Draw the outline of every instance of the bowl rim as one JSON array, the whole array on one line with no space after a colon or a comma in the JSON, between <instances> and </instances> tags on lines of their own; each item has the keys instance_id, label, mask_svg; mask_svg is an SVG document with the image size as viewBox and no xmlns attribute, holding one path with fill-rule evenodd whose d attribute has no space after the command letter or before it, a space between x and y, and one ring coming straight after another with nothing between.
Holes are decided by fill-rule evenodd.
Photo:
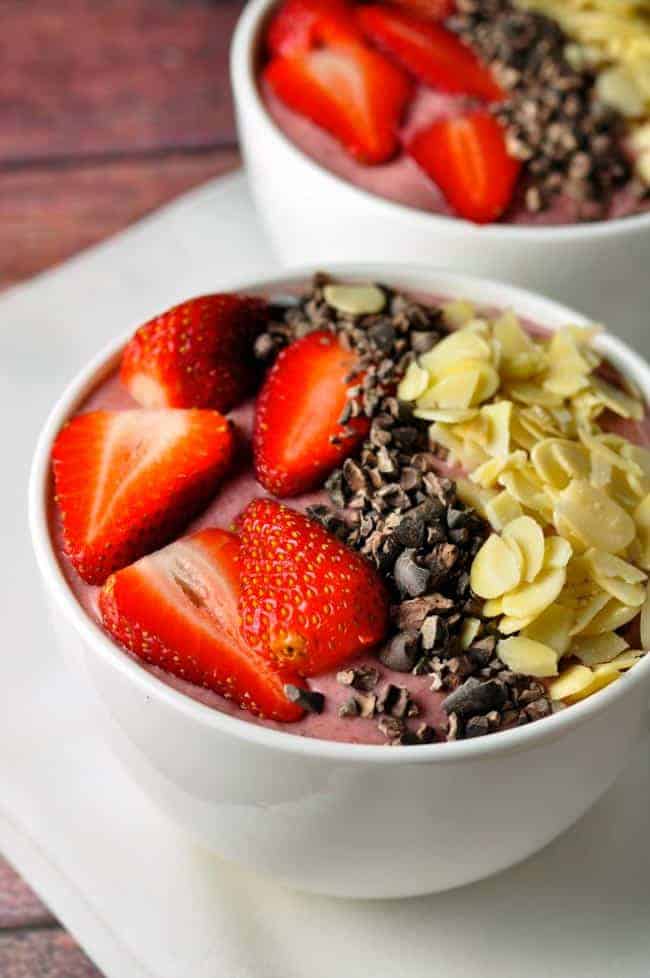
<instances>
[{"instance_id":1,"label":"bowl rim","mask_svg":"<svg viewBox=\"0 0 650 978\"><path fill-rule=\"evenodd\" d=\"M157 678L114 642L81 606L68 583L57 556L51 535L49 517L51 490L50 448L61 427L93 388L115 368L124 345L135 326L106 345L70 381L51 410L40 433L31 465L28 493L29 523L33 548L48 597L54 597L55 612L61 612L90 649L149 696L161 701L194 721L238 739L272 749L338 762L382 764L421 763L447 763L532 749L545 742L557 740L645 682L650 687L650 654L617 681L590 697L536 723L474 739L423 745L402 746L397 750L384 750L382 745L339 742L301 736L287 730L278 730L227 714L199 702ZM327 271L353 281L383 281L401 288L476 301L480 305L512 308L526 318L554 328L566 322L585 326L592 321L570 308L531 291L485 278L458 274L428 266L402 263L332 263ZM632 377L650 401L650 365L618 338L603 332L596 343L617 367ZM308 283L316 269L312 266L287 269L230 287L232 291L267 292Z\"/></svg>"},{"instance_id":2,"label":"bowl rim","mask_svg":"<svg viewBox=\"0 0 650 978\"><path fill-rule=\"evenodd\" d=\"M333 191L344 191L366 205L377 207L377 217L396 218L413 221L425 230L454 230L489 238L508 240L514 244L527 241L549 242L553 238L568 241L650 230L650 212L624 217L572 224L535 226L500 223L478 225L462 218L438 214L382 197L341 177L321 164L290 140L271 117L261 97L256 72L257 55L263 23L278 0L249 0L238 20L231 45L230 65L232 85L236 104L244 101L255 114L255 126L260 128L262 139L270 141L321 180L328 181Z\"/></svg>"}]
</instances>

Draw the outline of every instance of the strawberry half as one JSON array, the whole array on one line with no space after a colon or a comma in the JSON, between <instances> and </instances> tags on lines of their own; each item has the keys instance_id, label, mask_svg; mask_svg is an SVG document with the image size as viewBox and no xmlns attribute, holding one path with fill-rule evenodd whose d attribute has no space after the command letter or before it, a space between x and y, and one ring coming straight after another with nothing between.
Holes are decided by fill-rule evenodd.
<instances>
[{"instance_id":1,"label":"strawberry half","mask_svg":"<svg viewBox=\"0 0 650 978\"><path fill-rule=\"evenodd\" d=\"M141 659L187 681L220 693L252 713L287 722L298 720L304 711L285 697L283 684L304 685L295 675L279 673L262 657L247 647L240 634L238 609L239 593L238 539L235 535L219 529L208 529L178 541L118 572L109 578L100 594L99 603L103 624L114 638Z\"/></svg>"},{"instance_id":2,"label":"strawberry half","mask_svg":"<svg viewBox=\"0 0 650 978\"><path fill-rule=\"evenodd\" d=\"M442 21L449 17L454 13L456 6L454 0L391 0L392 4L405 9L426 19L437 21Z\"/></svg>"},{"instance_id":3,"label":"strawberry half","mask_svg":"<svg viewBox=\"0 0 650 978\"><path fill-rule=\"evenodd\" d=\"M276 53L264 70L263 77L277 97L294 111L305 116L332 135L359 161L366 164L378 164L390 159L398 150L398 126L412 92L412 84L405 74L381 55L366 45L347 6L338 2L330 4L317 0L289 0L281 8L269 31L269 45Z\"/></svg>"},{"instance_id":4,"label":"strawberry half","mask_svg":"<svg viewBox=\"0 0 650 978\"><path fill-rule=\"evenodd\" d=\"M503 93L488 68L481 63L472 50L455 35L439 24L411 13L380 4L361 5L356 12L357 20L364 34L383 51L389 54L404 68L426 84L447 92L470 95L489 101L497 101L503 99Z\"/></svg>"},{"instance_id":5,"label":"strawberry half","mask_svg":"<svg viewBox=\"0 0 650 978\"><path fill-rule=\"evenodd\" d=\"M254 468L257 480L270 492L279 496L293 496L320 486L328 474L356 449L369 430L369 420L362 416L350 420L347 426L353 433L347 435L339 420L349 398L348 389L361 378L349 379L358 364L356 353L343 348L332 333L320 330L311 333L293 343L282 351L268 373L257 400L253 439Z\"/></svg>"},{"instance_id":6,"label":"strawberry half","mask_svg":"<svg viewBox=\"0 0 650 978\"><path fill-rule=\"evenodd\" d=\"M267 31L266 38L267 48L272 55L288 55L304 52L324 43L331 43L348 38L360 38L360 32L355 22L351 5L345 0L285 0L277 9L272 18Z\"/></svg>"},{"instance_id":7,"label":"strawberry half","mask_svg":"<svg viewBox=\"0 0 650 978\"><path fill-rule=\"evenodd\" d=\"M503 129L488 111L476 111L465 115L439 121L428 128L417 133L407 148L408 152L431 179L435 181L459 216L478 223L488 223L498 219L510 203L522 165L507 153Z\"/></svg>"},{"instance_id":8,"label":"strawberry half","mask_svg":"<svg viewBox=\"0 0 650 978\"><path fill-rule=\"evenodd\" d=\"M294 667L301 675L311 676L335 667L356 653L380 642L385 635L388 623L388 597L382 580L368 561L306 516L270 499L258 499L249 504L239 518L241 534L241 590L240 609L243 635L251 646L280 667Z\"/></svg>"},{"instance_id":9,"label":"strawberry half","mask_svg":"<svg viewBox=\"0 0 650 978\"><path fill-rule=\"evenodd\" d=\"M89 584L100 584L113 572L167 541L182 529L212 496L218 482L230 465L235 442L229 423L216 411L186 410L131 410L120 412L100 410L76 416L58 434L52 453L56 499L61 515L65 551L79 575Z\"/></svg>"},{"instance_id":10,"label":"strawberry half","mask_svg":"<svg viewBox=\"0 0 650 978\"><path fill-rule=\"evenodd\" d=\"M267 317L267 305L260 299L230 294L214 294L191 299L172 308L140 327L124 349L120 378L133 398L144 407L213 408L223 412L230 410L254 389L258 376L252 349L253 340L263 330Z\"/></svg>"}]
</instances>

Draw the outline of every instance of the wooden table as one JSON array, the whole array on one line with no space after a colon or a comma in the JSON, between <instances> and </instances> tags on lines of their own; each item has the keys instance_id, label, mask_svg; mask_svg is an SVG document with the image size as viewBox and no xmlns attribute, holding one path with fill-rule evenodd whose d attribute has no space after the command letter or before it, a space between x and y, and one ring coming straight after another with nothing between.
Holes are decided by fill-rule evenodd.
<instances>
[{"instance_id":1,"label":"wooden table","mask_svg":"<svg viewBox=\"0 0 650 978\"><path fill-rule=\"evenodd\" d=\"M239 163L227 67L230 38L244 0L0 0L0 235L0 289L15 284L114 233L186 189L235 167ZM100 974L33 893L0 857L0 977L5 978L88 978Z\"/></svg>"}]
</instances>

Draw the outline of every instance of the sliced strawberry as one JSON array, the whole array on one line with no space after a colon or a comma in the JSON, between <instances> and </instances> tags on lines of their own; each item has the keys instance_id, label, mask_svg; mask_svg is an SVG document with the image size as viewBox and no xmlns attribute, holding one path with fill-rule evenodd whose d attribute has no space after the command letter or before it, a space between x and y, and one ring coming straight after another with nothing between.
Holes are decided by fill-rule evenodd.
<instances>
[{"instance_id":1,"label":"sliced strawberry","mask_svg":"<svg viewBox=\"0 0 650 978\"><path fill-rule=\"evenodd\" d=\"M403 67L429 86L449 92L470 95L490 101L503 99L503 94L488 68L481 63L469 46L465 45L457 36L439 24L405 11L381 4L361 5L356 12L358 22L366 36L383 51L389 54Z\"/></svg>"},{"instance_id":2,"label":"sliced strawberry","mask_svg":"<svg viewBox=\"0 0 650 978\"><path fill-rule=\"evenodd\" d=\"M253 340L263 330L267 317L267 305L260 299L230 294L214 294L191 299L172 308L140 327L124 350L120 378L134 399L144 407L214 408L226 412L252 391L258 376L252 349Z\"/></svg>"},{"instance_id":3,"label":"sliced strawberry","mask_svg":"<svg viewBox=\"0 0 650 978\"><path fill-rule=\"evenodd\" d=\"M266 40L269 52L274 55L289 55L310 50L324 43L332 43L352 37L360 38L360 31L355 22L351 5L345 0L285 0L277 9L272 18L267 31Z\"/></svg>"},{"instance_id":4,"label":"sliced strawberry","mask_svg":"<svg viewBox=\"0 0 650 978\"><path fill-rule=\"evenodd\" d=\"M60 511L66 552L77 572L87 583L100 584L111 573L166 542L185 526L214 493L217 483L230 465L234 447L233 433L228 422L216 411L188 410L132 410L117 412L100 410L76 416L59 433L52 452L56 499Z\"/></svg>"},{"instance_id":5,"label":"sliced strawberry","mask_svg":"<svg viewBox=\"0 0 650 978\"><path fill-rule=\"evenodd\" d=\"M349 398L348 390L360 378L352 377L358 362L355 353L344 349L334 335L326 331L316 331L298 340L282 351L268 373L257 400L253 440L254 467L257 480L269 491L278 496L292 496L320 486L327 475L355 450L368 431L369 422L363 415L348 422L346 432L339 420Z\"/></svg>"},{"instance_id":6,"label":"sliced strawberry","mask_svg":"<svg viewBox=\"0 0 650 978\"><path fill-rule=\"evenodd\" d=\"M312 27L301 35L294 49L289 43L290 55L275 55L264 70L264 79L278 98L296 112L305 116L336 138L353 157L366 164L382 163L394 156L399 147L397 129L412 91L411 83L405 74L381 55L368 47L360 36L343 31L333 32L326 26L331 22L324 18L317 30ZM312 41L312 47L302 49L306 36Z\"/></svg>"},{"instance_id":7,"label":"sliced strawberry","mask_svg":"<svg viewBox=\"0 0 650 978\"><path fill-rule=\"evenodd\" d=\"M283 684L304 685L295 674L282 674L270 667L269 662L247 647L240 633L238 608L239 592L238 540L235 535L219 529L208 529L178 541L140 560L110 577L101 592L99 602L103 624L113 637L141 659L191 683L205 687L225 696L252 713L284 721L300 719L302 709L288 700L283 691Z\"/></svg>"},{"instance_id":8,"label":"sliced strawberry","mask_svg":"<svg viewBox=\"0 0 650 978\"><path fill-rule=\"evenodd\" d=\"M456 8L455 0L390 0L393 4L426 19L437 21L443 21L452 15Z\"/></svg>"},{"instance_id":9,"label":"sliced strawberry","mask_svg":"<svg viewBox=\"0 0 650 978\"><path fill-rule=\"evenodd\" d=\"M279 666L292 666L302 675L311 676L335 667L356 653L380 642L385 635L388 621L388 597L382 580L367 560L306 516L270 499L258 499L249 504L239 518L241 533L241 591L240 608L243 634L250 645Z\"/></svg>"},{"instance_id":10,"label":"sliced strawberry","mask_svg":"<svg viewBox=\"0 0 650 978\"><path fill-rule=\"evenodd\" d=\"M478 223L488 223L496 220L502 215L512 198L521 165L507 153L502 126L486 111L476 111L466 115L439 121L415 135L407 150L429 177L435 181L459 216Z\"/></svg>"}]
</instances>

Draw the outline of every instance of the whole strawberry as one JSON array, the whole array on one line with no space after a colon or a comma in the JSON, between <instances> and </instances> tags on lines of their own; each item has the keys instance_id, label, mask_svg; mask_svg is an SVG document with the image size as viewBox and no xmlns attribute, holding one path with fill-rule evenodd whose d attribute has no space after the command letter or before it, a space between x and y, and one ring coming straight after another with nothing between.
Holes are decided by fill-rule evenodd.
<instances>
[{"instance_id":1,"label":"whole strawberry","mask_svg":"<svg viewBox=\"0 0 650 978\"><path fill-rule=\"evenodd\" d=\"M260 299L232 294L212 294L191 299L172 308L141 326L127 345L123 354L120 377L134 399L144 407L214 408L225 413L254 390L258 376L252 348L255 337L263 330L267 319L267 305Z\"/></svg>"},{"instance_id":2,"label":"whole strawberry","mask_svg":"<svg viewBox=\"0 0 650 978\"><path fill-rule=\"evenodd\" d=\"M281 667L292 667L303 676L311 676L335 667L360 651L378 644L385 636L388 623L388 595L379 575L366 559L346 546L313 520L271 499L253 500L239 517L241 577L240 615L243 634L250 646Z\"/></svg>"}]
</instances>

